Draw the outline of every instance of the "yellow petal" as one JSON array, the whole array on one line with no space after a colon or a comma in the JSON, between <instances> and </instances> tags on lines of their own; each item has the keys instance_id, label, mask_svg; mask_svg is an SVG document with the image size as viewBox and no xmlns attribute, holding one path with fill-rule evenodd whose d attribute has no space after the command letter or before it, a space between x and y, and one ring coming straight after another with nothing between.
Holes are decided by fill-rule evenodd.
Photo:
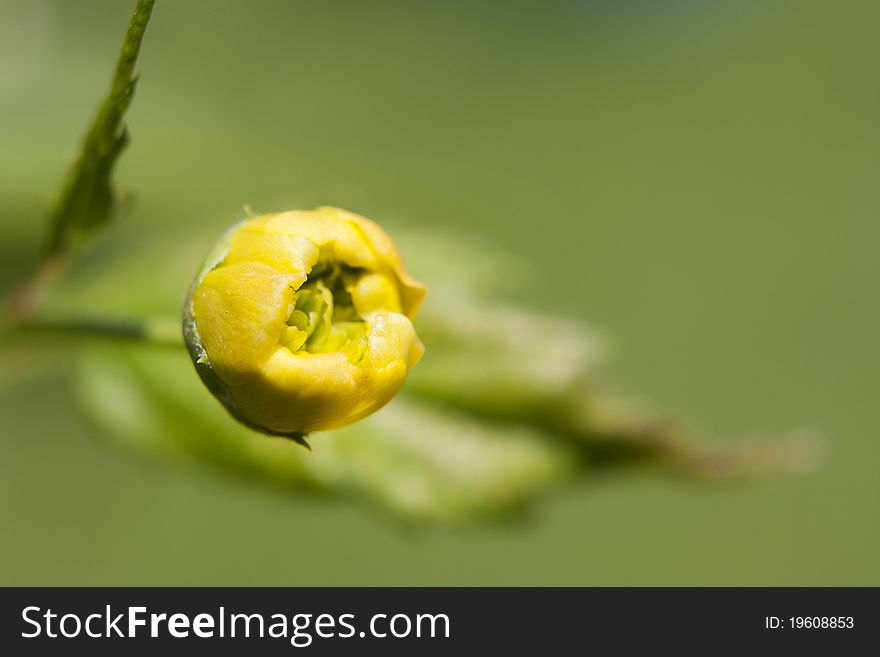
<instances>
[{"instance_id":1,"label":"yellow petal","mask_svg":"<svg viewBox=\"0 0 880 657\"><path fill-rule=\"evenodd\" d=\"M418 338L411 322L406 316L398 313L385 313L373 316L370 321L370 331L368 337L368 348L365 358L373 369L380 369L399 359L408 368L414 366L424 353L424 347Z\"/></svg>"},{"instance_id":2,"label":"yellow petal","mask_svg":"<svg viewBox=\"0 0 880 657\"><path fill-rule=\"evenodd\" d=\"M353 365L342 352L312 354L303 352L293 353L287 348L278 348L265 363L257 376L230 391L238 407L244 411L251 422L279 434L324 430L350 423L379 409L392 399L403 385L409 369L418 361L424 350L409 320L398 312L376 316L372 323L365 354L359 365Z\"/></svg>"},{"instance_id":3,"label":"yellow petal","mask_svg":"<svg viewBox=\"0 0 880 657\"><path fill-rule=\"evenodd\" d=\"M244 230L275 235L287 235L306 239L320 249L322 259L338 260L352 267L376 270L380 264L374 251L361 232L350 222L338 217L321 216L313 212L297 211L280 213L261 216L245 224Z\"/></svg>"},{"instance_id":4,"label":"yellow petal","mask_svg":"<svg viewBox=\"0 0 880 657\"><path fill-rule=\"evenodd\" d=\"M362 275L350 292L353 304L358 314L363 317L378 311L401 312L399 292L386 275L375 273Z\"/></svg>"},{"instance_id":5,"label":"yellow petal","mask_svg":"<svg viewBox=\"0 0 880 657\"><path fill-rule=\"evenodd\" d=\"M324 206L313 211L316 215L349 222L357 227L363 234L366 240L371 246L382 265L393 272L401 286L401 299L403 312L410 318L414 317L426 295L426 287L408 273L393 242L386 232L376 223L365 217L339 208Z\"/></svg>"},{"instance_id":6,"label":"yellow petal","mask_svg":"<svg viewBox=\"0 0 880 657\"><path fill-rule=\"evenodd\" d=\"M308 273L319 258L319 248L311 241L303 236L267 233L251 229L249 223L245 225L233 235L229 250L223 262L225 266L241 262L259 262L269 265L278 272L296 274L300 277L297 288L306 280Z\"/></svg>"},{"instance_id":7,"label":"yellow petal","mask_svg":"<svg viewBox=\"0 0 880 657\"><path fill-rule=\"evenodd\" d=\"M217 268L207 274L193 292L193 313L202 344L217 375L227 384L239 385L256 372L277 348L285 322L291 311L294 297L293 287L299 279L296 275L282 274L265 264L256 262L245 262Z\"/></svg>"}]
</instances>

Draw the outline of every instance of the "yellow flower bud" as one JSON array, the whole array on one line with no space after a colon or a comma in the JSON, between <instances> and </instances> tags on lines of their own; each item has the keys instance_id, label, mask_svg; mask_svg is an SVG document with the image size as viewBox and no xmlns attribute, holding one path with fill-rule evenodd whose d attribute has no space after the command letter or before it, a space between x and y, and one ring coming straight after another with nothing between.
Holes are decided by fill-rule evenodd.
<instances>
[{"instance_id":1,"label":"yellow flower bud","mask_svg":"<svg viewBox=\"0 0 880 657\"><path fill-rule=\"evenodd\" d=\"M390 238L375 222L338 208L323 207L312 211L292 211L260 216L238 224L225 236L194 281L184 311L184 336L197 370L208 387L237 419L262 432L300 439L309 432L338 427L367 416L387 403L400 389L410 368L419 360L424 350L411 322L425 295L425 288L407 273Z\"/></svg>"}]
</instances>

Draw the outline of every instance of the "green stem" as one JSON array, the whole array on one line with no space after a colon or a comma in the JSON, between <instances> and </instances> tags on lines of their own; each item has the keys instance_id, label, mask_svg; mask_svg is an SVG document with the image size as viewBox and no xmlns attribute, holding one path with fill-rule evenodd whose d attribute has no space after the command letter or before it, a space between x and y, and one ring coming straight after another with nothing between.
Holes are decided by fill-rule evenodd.
<instances>
[{"instance_id":1,"label":"green stem","mask_svg":"<svg viewBox=\"0 0 880 657\"><path fill-rule=\"evenodd\" d=\"M31 276L11 291L6 301L8 316L12 326L18 326L24 323L40 307L47 292L57 279L61 277L67 266L67 258L59 255L44 258L38 267Z\"/></svg>"},{"instance_id":2,"label":"green stem","mask_svg":"<svg viewBox=\"0 0 880 657\"><path fill-rule=\"evenodd\" d=\"M115 68L109 93L102 102L85 136L79 153L69 171L57 200L50 213L49 233L45 251L34 272L8 295L6 301L6 310L12 326L26 326L43 304L48 291L57 280L62 277L70 262L70 253L75 237L110 220L119 203L111 179L114 165L129 139L122 119L132 100L136 83L134 69L156 0L138 0L124 38L122 49Z\"/></svg>"},{"instance_id":3,"label":"green stem","mask_svg":"<svg viewBox=\"0 0 880 657\"><path fill-rule=\"evenodd\" d=\"M183 345L180 322L168 318L121 319L99 318L58 318L45 317L41 318L31 318L19 326L20 330L108 338L147 342L154 344L179 347Z\"/></svg>"}]
</instances>

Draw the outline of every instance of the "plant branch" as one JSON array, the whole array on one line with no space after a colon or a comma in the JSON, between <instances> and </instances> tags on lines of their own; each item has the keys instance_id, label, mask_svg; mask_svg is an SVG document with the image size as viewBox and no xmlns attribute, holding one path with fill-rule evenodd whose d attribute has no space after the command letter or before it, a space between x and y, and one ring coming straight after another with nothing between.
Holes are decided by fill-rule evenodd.
<instances>
[{"instance_id":1,"label":"plant branch","mask_svg":"<svg viewBox=\"0 0 880 657\"><path fill-rule=\"evenodd\" d=\"M48 289L66 270L70 257L70 250L77 237L108 222L116 212L120 203L120 198L112 183L112 173L118 158L129 141L123 118L132 101L137 81L134 69L156 0L138 0L127 30L113 76L109 93L102 102L83 140L79 153L68 172L60 193L49 214L49 231L42 259L33 274L11 293L6 303L13 325L23 324L41 305Z\"/></svg>"},{"instance_id":2,"label":"plant branch","mask_svg":"<svg viewBox=\"0 0 880 657\"><path fill-rule=\"evenodd\" d=\"M63 318L40 317L29 319L18 327L23 331L36 332L58 333L69 335L114 338L131 341L149 342L153 344L181 347L183 343L179 321L170 318L122 319L96 318Z\"/></svg>"}]
</instances>

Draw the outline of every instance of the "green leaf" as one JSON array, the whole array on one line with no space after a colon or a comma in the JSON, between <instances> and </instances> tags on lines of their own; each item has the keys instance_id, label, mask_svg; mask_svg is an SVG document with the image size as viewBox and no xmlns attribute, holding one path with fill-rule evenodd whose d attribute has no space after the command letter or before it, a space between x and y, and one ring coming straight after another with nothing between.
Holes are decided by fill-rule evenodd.
<instances>
[{"instance_id":1,"label":"green leaf","mask_svg":"<svg viewBox=\"0 0 880 657\"><path fill-rule=\"evenodd\" d=\"M123 122L124 116L132 100L136 85L134 70L144 35L156 0L139 0L127 31L108 95L101 104L93 122L85 136L79 153L69 172L61 193L52 211L47 253L51 256L65 253L77 236L109 221L119 207L121 198L113 186L112 173L118 159L128 142L128 134Z\"/></svg>"},{"instance_id":2,"label":"green leaf","mask_svg":"<svg viewBox=\"0 0 880 657\"><path fill-rule=\"evenodd\" d=\"M415 400L398 399L372 417L342 429L311 435L311 452L287 439L269 437L252 431L232 420L201 384L184 351L157 349L142 345L107 345L89 349L83 357L76 382L77 395L92 417L97 419L115 441L135 453L193 465L206 465L234 475L288 491L352 499L405 521L455 523L505 514L521 509L540 493L575 476L579 461L575 451L530 429L501 427Z\"/></svg>"},{"instance_id":3,"label":"green leaf","mask_svg":"<svg viewBox=\"0 0 880 657\"><path fill-rule=\"evenodd\" d=\"M604 352L604 341L599 333L572 321L540 314L473 294L470 288L441 282L429 283L430 295L416 323L419 335L427 347L425 355L408 379L407 390L451 404L477 414L508 421L519 421L576 412L596 377Z\"/></svg>"}]
</instances>

